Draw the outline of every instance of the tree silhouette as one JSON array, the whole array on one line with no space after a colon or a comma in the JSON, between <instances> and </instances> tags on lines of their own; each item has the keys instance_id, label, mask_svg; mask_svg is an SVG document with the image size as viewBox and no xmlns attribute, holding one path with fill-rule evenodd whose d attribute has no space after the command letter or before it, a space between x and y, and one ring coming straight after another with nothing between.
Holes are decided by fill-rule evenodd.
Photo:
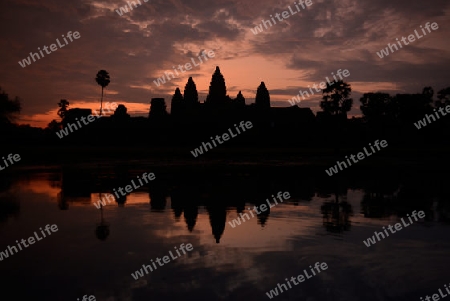
<instances>
[{"instance_id":1,"label":"tree silhouette","mask_svg":"<svg viewBox=\"0 0 450 301\"><path fill-rule=\"evenodd\" d=\"M223 75L222 75L218 66L217 65L214 73L213 73L209 88L209 94L208 94L206 99L206 103L223 103L225 102L227 98L227 94L225 82Z\"/></svg>"},{"instance_id":2,"label":"tree silhouette","mask_svg":"<svg viewBox=\"0 0 450 301\"><path fill-rule=\"evenodd\" d=\"M429 99L430 104L432 101L432 99L434 95L434 89L433 91L432 87L424 87L422 93L426 99Z\"/></svg>"},{"instance_id":3,"label":"tree silhouette","mask_svg":"<svg viewBox=\"0 0 450 301\"><path fill-rule=\"evenodd\" d=\"M360 108L363 114L365 119L369 122L376 122L381 121L389 116L391 112L392 106L392 98L389 94L385 93L365 93L360 99L361 104Z\"/></svg>"},{"instance_id":4,"label":"tree silhouette","mask_svg":"<svg viewBox=\"0 0 450 301\"><path fill-rule=\"evenodd\" d=\"M268 91L263 81L260 85L257 89L257 91L255 99L255 105L260 108L270 108L270 96Z\"/></svg>"},{"instance_id":5,"label":"tree silhouette","mask_svg":"<svg viewBox=\"0 0 450 301\"><path fill-rule=\"evenodd\" d=\"M349 97L351 93L351 86L340 79L339 81L332 83L327 83L326 88L322 90L323 96L323 101L321 101L320 106L324 112L333 115L345 115L352 108L353 100Z\"/></svg>"},{"instance_id":6,"label":"tree silhouette","mask_svg":"<svg viewBox=\"0 0 450 301\"><path fill-rule=\"evenodd\" d=\"M104 88L110 83L110 78L109 73L105 70L99 70L97 74L95 79L98 85L100 85L102 88L101 100L100 115L102 115L102 110L103 92Z\"/></svg>"},{"instance_id":7,"label":"tree silhouette","mask_svg":"<svg viewBox=\"0 0 450 301\"><path fill-rule=\"evenodd\" d=\"M198 94L197 90L196 85L193 80L190 76L185 87L184 92L184 100L189 107L191 107L195 106L199 103L198 98Z\"/></svg>"},{"instance_id":8,"label":"tree silhouette","mask_svg":"<svg viewBox=\"0 0 450 301\"><path fill-rule=\"evenodd\" d=\"M22 108L21 105L20 100L17 96L15 99L9 99L9 97L7 93L0 88L0 123L10 123L14 120L16 116L15 115L20 112Z\"/></svg>"},{"instance_id":9,"label":"tree silhouette","mask_svg":"<svg viewBox=\"0 0 450 301\"><path fill-rule=\"evenodd\" d=\"M116 119L126 119L131 117L129 116L131 115L127 114L127 109L124 104L119 104L115 111L114 112L113 117Z\"/></svg>"},{"instance_id":10,"label":"tree silhouette","mask_svg":"<svg viewBox=\"0 0 450 301\"><path fill-rule=\"evenodd\" d=\"M69 102L65 99L61 99L58 105L60 108L57 113L60 118L63 119L64 119L65 115L67 111L67 107L69 106Z\"/></svg>"},{"instance_id":11,"label":"tree silhouette","mask_svg":"<svg viewBox=\"0 0 450 301\"><path fill-rule=\"evenodd\" d=\"M432 113L432 101L433 103L432 94L432 89L429 87L425 87L422 93L412 94L397 94L393 99L393 105L394 117L401 122L406 123L410 123L422 118L424 114Z\"/></svg>"},{"instance_id":12,"label":"tree silhouette","mask_svg":"<svg viewBox=\"0 0 450 301\"><path fill-rule=\"evenodd\" d=\"M54 119L47 125L47 129L48 129L54 132L59 131L61 128L61 123L57 121Z\"/></svg>"},{"instance_id":13,"label":"tree silhouette","mask_svg":"<svg viewBox=\"0 0 450 301\"><path fill-rule=\"evenodd\" d=\"M450 87L448 87L447 88L440 90L437 94L437 98L439 99L435 102L435 106L438 107L449 105L450 105Z\"/></svg>"}]
</instances>

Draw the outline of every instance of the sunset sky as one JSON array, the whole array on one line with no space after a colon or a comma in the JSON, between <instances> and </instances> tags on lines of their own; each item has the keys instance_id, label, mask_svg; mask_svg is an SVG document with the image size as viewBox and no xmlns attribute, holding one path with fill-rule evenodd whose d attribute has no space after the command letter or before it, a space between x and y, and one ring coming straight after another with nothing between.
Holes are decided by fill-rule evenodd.
<instances>
[{"instance_id":1,"label":"sunset sky","mask_svg":"<svg viewBox=\"0 0 450 301\"><path fill-rule=\"evenodd\" d=\"M313 5L255 35L250 30L272 15L294 8L294 1L244 0L151 0L120 16L115 10L127 5L126 1L56 0L2 0L0 4L1 26L1 61L0 87L12 97L17 96L22 99L23 110L20 116L21 123L44 127L53 119L57 119L58 101L67 98L71 107L99 109L101 88L94 80L97 72L102 68L110 72L111 82L105 90L105 102L124 103L131 115L147 116L151 97L165 97L169 111L171 97L177 86L183 91L189 75L193 77L200 95L200 101L204 102L214 68L219 66L225 79L229 96L234 98L241 89L247 104L253 103L257 86L264 81L271 94L271 106L284 107L290 106L287 100L314 83L318 84L338 69L348 69L351 75L345 79L352 87L353 108L349 115L359 115L360 95L367 92L418 93L425 86L432 86L435 92L449 86L450 48L450 2L446 0L421 1L401 0L312 0ZM152 82L166 71L173 71L172 66L183 65L196 58L202 50L214 50L215 57L159 87ZM438 29L381 59L376 53L397 39L413 34L428 22L439 24ZM18 63L40 48L54 43L69 31L78 31L81 37L23 68ZM320 93L299 103L300 107L309 107L315 112L319 111Z\"/></svg>"}]
</instances>

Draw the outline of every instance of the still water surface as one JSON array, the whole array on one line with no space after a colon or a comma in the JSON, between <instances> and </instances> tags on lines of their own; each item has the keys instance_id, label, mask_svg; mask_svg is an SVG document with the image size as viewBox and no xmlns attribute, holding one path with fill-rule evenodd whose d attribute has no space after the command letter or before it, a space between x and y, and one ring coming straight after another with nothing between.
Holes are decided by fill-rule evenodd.
<instances>
[{"instance_id":1,"label":"still water surface","mask_svg":"<svg viewBox=\"0 0 450 301\"><path fill-rule=\"evenodd\" d=\"M93 204L99 197L99 193L110 193L113 188L123 187L145 170L130 170L123 167L109 170L52 170L44 172L26 171L3 178L0 195L0 252L22 238L26 239L47 224L57 224L59 231L0 262L2 285L2 300L76 300L86 295L93 295L100 300L269 300L266 293L287 278L296 277L317 262L326 262L329 269L274 298L280 300L415 300L435 293L450 281L449 234L450 204L444 178L439 175L420 175L431 181L418 184L416 176L396 175L383 180L357 177L350 177L339 182L323 181L323 175L317 176L300 172L271 174L217 172L213 174L192 175L189 171L162 174L155 173L157 180L98 210ZM288 191L291 196L289 200L234 228L227 222L279 191ZM388 224L392 225L414 210L424 210L426 217L368 248L362 242ZM130 274L167 254L182 244L192 244L193 250L136 280Z\"/></svg>"}]
</instances>

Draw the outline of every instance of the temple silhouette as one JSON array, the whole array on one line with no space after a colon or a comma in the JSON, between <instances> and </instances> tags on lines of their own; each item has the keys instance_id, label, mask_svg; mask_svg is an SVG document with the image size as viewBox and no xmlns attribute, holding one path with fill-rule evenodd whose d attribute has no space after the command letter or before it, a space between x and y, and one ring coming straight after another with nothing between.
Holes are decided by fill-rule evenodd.
<instances>
[{"instance_id":1,"label":"temple silhouette","mask_svg":"<svg viewBox=\"0 0 450 301\"><path fill-rule=\"evenodd\" d=\"M358 147L378 139L384 139L398 146L415 148L419 145L449 145L450 132L446 130L450 127L450 118L445 118L444 112L450 104L450 87L439 90L434 100L434 90L430 87L424 87L422 93L390 95L386 93L366 93L359 99L362 117L348 118L347 114L354 105L351 95L351 85L341 80L327 85L322 91L321 111L315 113L309 108L296 105L287 107L272 107L269 90L263 81L257 88L254 103L246 103L245 95L241 91L233 98L228 95L224 76L217 65L212 75L208 94L201 103L194 79L189 77L183 91L177 86L170 101L171 111L168 113L166 98L151 98L148 117L131 117L125 105L119 104L114 110L105 105L105 110L100 111L101 118L94 117L94 121L84 124L80 122L89 118L94 113L91 109L81 108L70 108L69 101L62 99L59 103L58 115L60 120L52 120L45 129L14 125L12 116L22 109L19 99L10 99L5 92L0 93L0 100L7 104L8 111L0 112L0 133L10 145L27 146L64 147L64 146L91 147L108 151L110 155L114 156L114 147L171 147L189 156L189 150L212 138L227 132L242 121L252 123L251 129L226 142L221 148L237 148L266 149L298 147L332 149L337 156L343 147ZM101 69L97 75L96 81L102 88L101 108L103 108L103 90L110 82L109 73ZM419 121L423 124L421 129L416 128Z\"/></svg>"},{"instance_id":2,"label":"temple silhouette","mask_svg":"<svg viewBox=\"0 0 450 301\"><path fill-rule=\"evenodd\" d=\"M167 111L167 104L165 98L151 98L148 118L142 117L130 117L125 106L121 103L113 113L107 114L90 124L78 127L59 141L52 136L53 143L60 144L75 143L97 144L99 136L106 139L108 144L116 144L117 136L121 136L122 144L183 145L193 145L200 141L222 133L242 121L251 121L255 129L249 135L251 141L264 140L270 131L275 128L279 131L297 129L315 121L315 116L310 108L301 108L297 106L282 108L271 107L269 92L264 82L261 82L257 90L254 103L246 104L245 98L240 90L234 99L228 95L224 77L217 65L212 77L208 94L204 102L200 102L194 78L189 77L182 94L180 88L176 88L171 100L171 112ZM80 124L80 120L93 114L92 109L70 108L65 99L59 114L62 119L60 123L55 121L47 127L47 132L57 132L62 129L75 129L76 123ZM141 130L151 133L151 139L143 139ZM230 145L243 143L243 139L233 139L236 141L230 141ZM111 135L111 129L115 134L115 139Z\"/></svg>"}]
</instances>

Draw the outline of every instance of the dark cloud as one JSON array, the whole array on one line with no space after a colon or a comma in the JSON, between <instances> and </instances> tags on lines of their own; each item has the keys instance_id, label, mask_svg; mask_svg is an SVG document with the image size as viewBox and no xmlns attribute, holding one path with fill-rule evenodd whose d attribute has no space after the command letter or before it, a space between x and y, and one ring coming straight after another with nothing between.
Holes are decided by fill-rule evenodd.
<instances>
[{"instance_id":1,"label":"dark cloud","mask_svg":"<svg viewBox=\"0 0 450 301\"><path fill-rule=\"evenodd\" d=\"M338 69L348 69L352 75L347 79L354 89L354 108L359 108L358 97L368 89L398 92L420 92L424 85L432 85L436 91L449 85L447 71L450 61L449 49L450 3L446 0L425 1L357 0L334 1L312 0L313 5L254 36L250 30L274 14L293 6L293 1L222 0L211 2L207 0L150 0L120 17L115 10L127 5L127 1L118 0L110 1L77 0L71 1L47 0L38 1L19 0L0 2L0 41L2 73L0 77L0 86L12 95L17 95L24 99L24 113L29 115L51 111L60 98L96 101L99 89L94 80L97 71L104 68L111 73L111 83L107 89L114 93L111 97L136 102L148 103L151 97L166 97L167 104L176 87L183 89L189 76L200 77L209 75L219 61L230 62L236 59L262 57L270 61L276 61L287 71L295 71L299 73L283 86L277 85L270 90L274 105L287 105L286 95L296 95L305 84L318 83ZM174 66L187 63L202 51L215 50L216 62L209 62L157 88L152 82ZM427 22L438 22L439 29L383 59L375 54L397 38L408 35ZM68 31L80 31L81 38L33 63L24 69L17 62L27 57L31 51L36 52L38 47L49 45ZM242 90L247 100L254 97L254 87L233 85L229 91ZM265 74L256 74L254 79L281 77L268 67ZM306 102L317 109L320 98Z\"/></svg>"}]
</instances>

